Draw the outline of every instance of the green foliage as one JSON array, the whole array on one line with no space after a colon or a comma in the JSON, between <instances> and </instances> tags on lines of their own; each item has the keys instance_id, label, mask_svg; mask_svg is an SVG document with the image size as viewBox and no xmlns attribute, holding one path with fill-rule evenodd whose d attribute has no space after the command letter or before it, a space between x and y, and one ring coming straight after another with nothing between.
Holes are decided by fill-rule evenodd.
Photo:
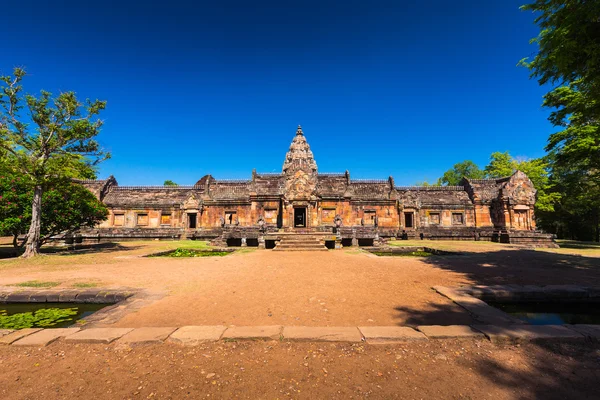
<instances>
[{"instance_id":1,"label":"green foliage","mask_svg":"<svg viewBox=\"0 0 600 400\"><path fill-rule=\"evenodd\" d=\"M486 177L491 178L499 178L503 177L510 176L517 170L517 164L516 160L512 158L508 152L495 152L491 154L489 163L484 169Z\"/></svg>"},{"instance_id":2,"label":"green foliage","mask_svg":"<svg viewBox=\"0 0 600 400\"><path fill-rule=\"evenodd\" d=\"M171 180L165 180L163 184L165 186L175 186L173 187L179 186L178 184Z\"/></svg>"},{"instance_id":3,"label":"green foliage","mask_svg":"<svg viewBox=\"0 0 600 400\"><path fill-rule=\"evenodd\" d=\"M464 161L456 164L450 169L444 173L442 177L438 179L437 185L443 185L454 186L459 185L463 178L476 179L481 179L485 177L485 172L480 169L474 162L469 160Z\"/></svg>"},{"instance_id":4,"label":"green foliage","mask_svg":"<svg viewBox=\"0 0 600 400\"><path fill-rule=\"evenodd\" d=\"M34 192L31 209L31 222L28 233L25 256L36 255L41 244L40 233L42 194L47 190L56 186L56 182L63 182L69 178L93 178L95 174L95 166L110 155L100 148L95 138L100 131L103 122L97 116L105 108L106 102L100 100L80 102L74 92L63 92L53 98L51 93L42 90L38 96L23 93L22 81L26 74L22 68L15 68L12 76L0 76L0 148L2 152L3 168L21 176L25 182Z\"/></svg>"},{"instance_id":5,"label":"green foliage","mask_svg":"<svg viewBox=\"0 0 600 400\"><path fill-rule=\"evenodd\" d=\"M550 169L550 184L559 197L555 213L544 217L545 228L554 227L557 234L579 239L593 239L600 242L600 143L600 2L576 0L537 0L521 7L536 14L535 22L540 28L540 34L533 40L539 47L537 54L529 63L525 58L520 64L530 68L532 78L536 78L540 85L550 84L555 85L544 97L543 106L552 110L548 120L561 130L550 135L546 149L549 153Z\"/></svg>"},{"instance_id":6,"label":"green foliage","mask_svg":"<svg viewBox=\"0 0 600 400\"><path fill-rule=\"evenodd\" d=\"M150 255L149 257L202 257L221 256L225 256L231 253L224 251L214 251L198 250L182 248L178 248L165 254L161 253L156 255Z\"/></svg>"},{"instance_id":7,"label":"green foliage","mask_svg":"<svg viewBox=\"0 0 600 400\"><path fill-rule=\"evenodd\" d=\"M63 180L53 182L53 187L46 190L42 197L42 210L40 236L41 243L46 242L48 238L56 234L73 232L81 227L92 227L106 218L108 210L91 192L80 185L72 182ZM14 238L13 243L17 245L16 238L20 235L26 233L31 221L31 211L33 196L33 189L17 174L6 170L0 176L0 223L0 235L10 235Z\"/></svg>"},{"instance_id":8,"label":"green foliage","mask_svg":"<svg viewBox=\"0 0 600 400\"><path fill-rule=\"evenodd\" d=\"M77 315L77 308L71 308L61 309L59 308L50 308L46 309L41 309L34 312L19 313L11 315L7 314L6 310L0 310L0 328L5 329L22 329L36 327L46 328L54 326L60 323L72 320L72 316Z\"/></svg>"},{"instance_id":9,"label":"green foliage","mask_svg":"<svg viewBox=\"0 0 600 400\"><path fill-rule=\"evenodd\" d=\"M54 287L60 285L61 282L47 281L41 281L33 280L31 281L21 282L14 285L14 286L21 287L38 287L36 288L45 287Z\"/></svg>"}]
</instances>

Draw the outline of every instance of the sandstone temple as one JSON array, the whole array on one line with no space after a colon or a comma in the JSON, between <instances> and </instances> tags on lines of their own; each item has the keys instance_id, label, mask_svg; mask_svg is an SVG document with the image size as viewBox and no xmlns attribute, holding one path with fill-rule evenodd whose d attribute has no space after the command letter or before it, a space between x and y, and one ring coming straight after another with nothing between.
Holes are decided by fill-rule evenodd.
<instances>
[{"instance_id":1,"label":"sandstone temple","mask_svg":"<svg viewBox=\"0 0 600 400\"><path fill-rule=\"evenodd\" d=\"M222 180L206 174L192 186L119 186L115 178L80 182L105 203L110 212L108 219L95 228L80 232L84 240L163 239L203 239L230 246L255 246L280 249L297 245L302 248L336 248L348 246L373 246L392 238L478 240L544 245L552 242L551 236L535 231L534 206L537 192L528 177L519 171L506 178L477 180L464 178L460 186L438 186L416 187L396 186L392 177L379 180L352 179L349 173L319 173L316 161L300 125L285 157L281 173L253 173L248 180Z\"/></svg>"}]
</instances>

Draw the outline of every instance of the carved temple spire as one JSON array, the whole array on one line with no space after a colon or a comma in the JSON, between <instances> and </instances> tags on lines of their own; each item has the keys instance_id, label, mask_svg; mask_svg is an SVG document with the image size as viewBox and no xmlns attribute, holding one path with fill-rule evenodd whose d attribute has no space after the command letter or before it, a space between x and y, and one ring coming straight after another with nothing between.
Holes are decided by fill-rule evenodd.
<instances>
[{"instance_id":1,"label":"carved temple spire","mask_svg":"<svg viewBox=\"0 0 600 400\"><path fill-rule=\"evenodd\" d=\"M283 173L293 173L298 170L302 170L310 174L317 174L317 165L309 145L307 142L300 125L299 125L296 132L296 135L293 140L287 153L283 166Z\"/></svg>"}]
</instances>

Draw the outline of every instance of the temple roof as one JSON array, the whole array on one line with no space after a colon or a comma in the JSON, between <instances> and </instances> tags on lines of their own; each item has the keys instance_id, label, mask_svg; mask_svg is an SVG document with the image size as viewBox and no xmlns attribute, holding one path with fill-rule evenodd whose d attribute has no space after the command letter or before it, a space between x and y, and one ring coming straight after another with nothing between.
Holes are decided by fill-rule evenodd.
<instances>
[{"instance_id":1,"label":"temple roof","mask_svg":"<svg viewBox=\"0 0 600 400\"><path fill-rule=\"evenodd\" d=\"M299 125L296 132L296 136L294 138L286 155L282 170L283 173L290 172L300 169L307 170L307 172L317 172L317 165L309 145L303 133L301 126Z\"/></svg>"}]
</instances>

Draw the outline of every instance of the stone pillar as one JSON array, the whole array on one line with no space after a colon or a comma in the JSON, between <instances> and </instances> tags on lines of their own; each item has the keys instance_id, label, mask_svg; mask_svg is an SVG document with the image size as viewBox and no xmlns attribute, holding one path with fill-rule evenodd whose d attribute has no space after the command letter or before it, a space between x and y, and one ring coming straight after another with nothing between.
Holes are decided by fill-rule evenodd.
<instances>
[{"instance_id":1,"label":"stone pillar","mask_svg":"<svg viewBox=\"0 0 600 400\"><path fill-rule=\"evenodd\" d=\"M265 243L264 235L263 237L262 235L258 237L258 248L260 249L264 249L266 248Z\"/></svg>"}]
</instances>

